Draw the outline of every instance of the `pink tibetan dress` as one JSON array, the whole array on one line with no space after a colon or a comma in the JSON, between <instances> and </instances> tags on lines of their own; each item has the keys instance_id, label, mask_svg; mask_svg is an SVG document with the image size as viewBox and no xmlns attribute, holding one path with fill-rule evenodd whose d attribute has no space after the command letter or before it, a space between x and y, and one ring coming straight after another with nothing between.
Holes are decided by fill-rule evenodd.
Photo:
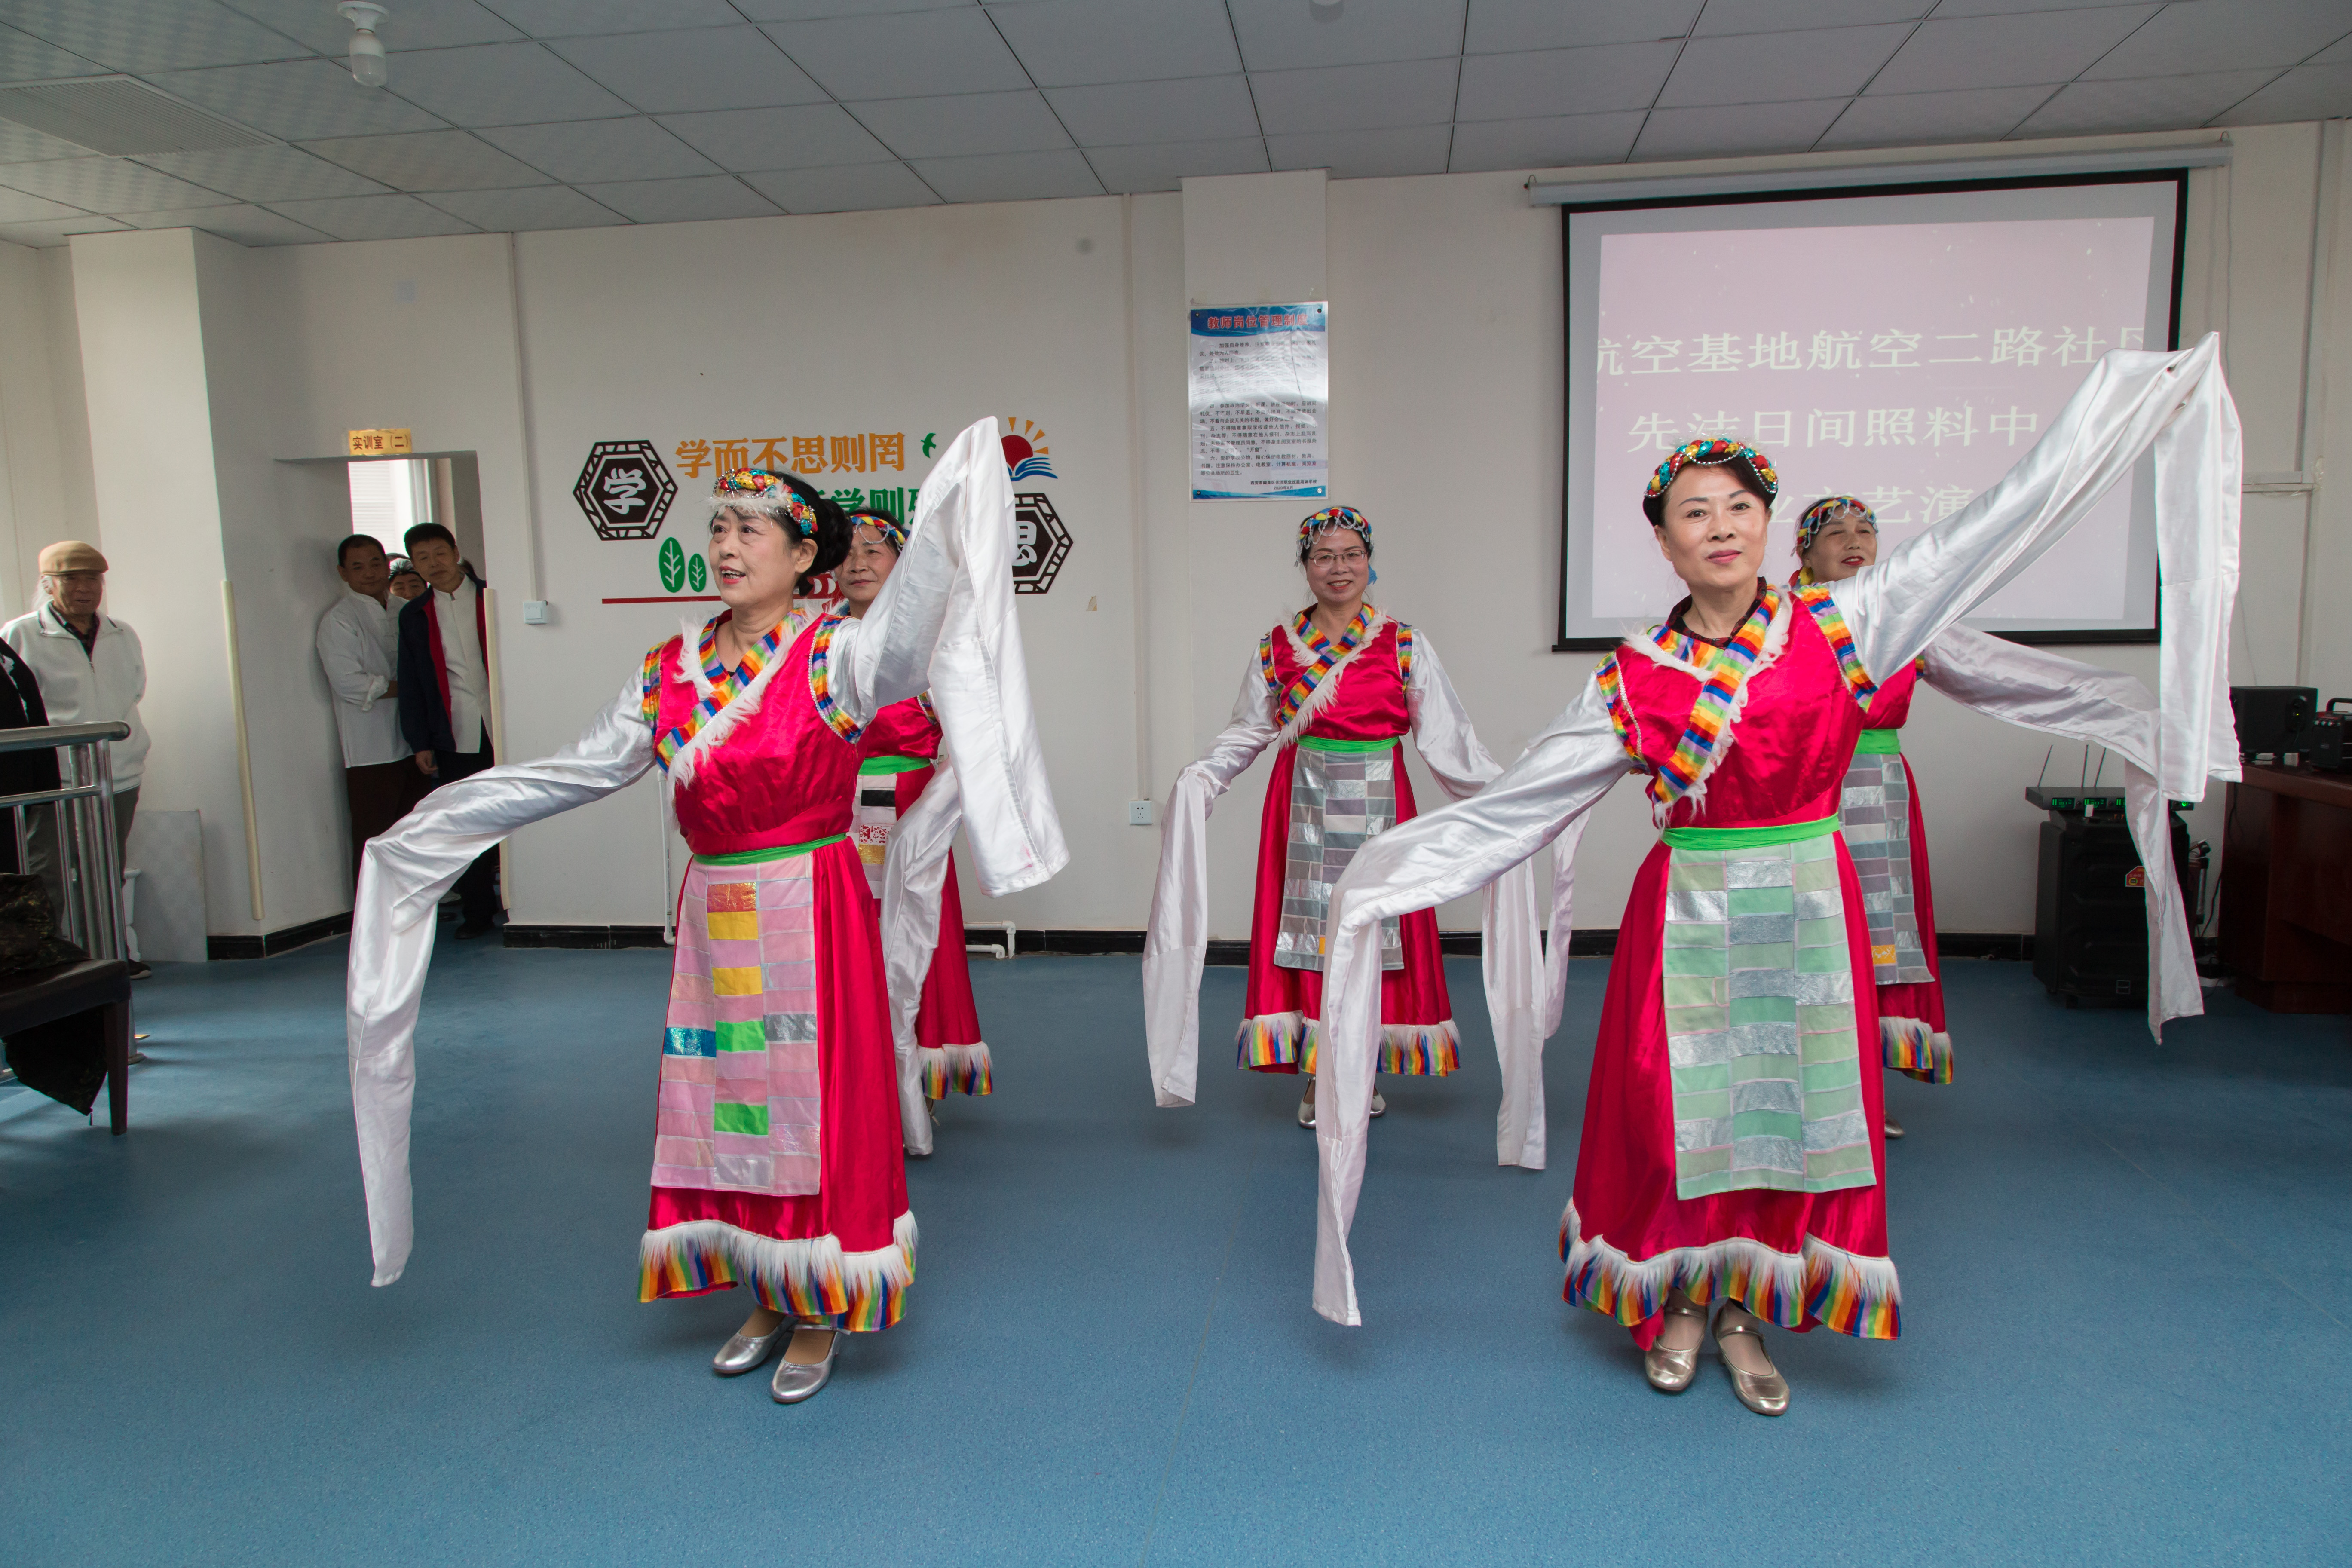
<instances>
[{"instance_id":1,"label":"pink tibetan dress","mask_svg":"<svg viewBox=\"0 0 2352 1568\"><path fill-rule=\"evenodd\" d=\"M916 1019L917 1066L924 1096L936 1101L952 1089L969 1095L989 1095L992 1085L992 1058L982 1035L971 988L960 898L952 859L942 868L937 943L925 972ZM884 871L892 831L937 775L942 731L926 699L919 697L887 707L866 727L861 742L855 837L870 891L878 905L884 895Z\"/></svg>"},{"instance_id":2,"label":"pink tibetan dress","mask_svg":"<svg viewBox=\"0 0 2352 1568\"><path fill-rule=\"evenodd\" d=\"M1952 1050L1945 1017L1927 843L1915 773L1901 751L1900 738L1925 659L1906 664L1877 689L1864 715L1864 726L1843 788L1840 812L1845 839L1856 868L1870 929L1884 1066L1927 1082L1948 1085L1952 1077Z\"/></svg>"},{"instance_id":3,"label":"pink tibetan dress","mask_svg":"<svg viewBox=\"0 0 2352 1568\"><path fill-rule=\"evenodd\" d=\"M1482 745L1428 638L1367 605L1339 640L1324 637L1304 611L1268 632L1244 676L1229 722L1204 756L1181 772L1169 800L1143 969L1149 1051L1157 1100L1167 1107L1192 1103L1197 1060L1198 991L1207 941L1206 820L1217 797L1270 745L1276 752L1261 814L1244 1008L1236 1047L1240 1067L1285 1074L1314 1070L1323 991L1322 933L1330 890L1360 847L1417 814L1402 743L1407 737L1452 797L1469 796L1500 770ZM1383 925L1380 934L1380 1071L1442 1076L1457 1067L1458 1044L1433 910L1421 909ZM1488 964L1489 1004L1519 1101L1541 1044L1532 1024L1537 957L1532 876L1528 874L1486 905L1486 952L1526 952L1516 963ZM1504 1163L1542 1164L1541 1131L1516 1121L1497 1146Z\"/></svg>"},{"instance_id":4,"label":"pink tibetan dress","mask_svg":"<svg viewBox=\"0 0 2352 1568\"><path fill-rule=\"evenodd\" d=\"M690 671L677 637L646 655L643 696L660 764L672 772L676 821L694 857L680 890L676 955L663 1054L650 1210L642 1252L641 1299L693 1295L747 1282L762 1306L854 1330L883 1329L898 1321L913 1273L916 1229L907 1201L888 1008L876 910L850 831L860 731L827 697L826 653L838 616L785 624L735 670L719 665L714 638L724 612L705 627ZM756 706L697 747L701 724L777 661Z\"/></svg>"}]
</instances>

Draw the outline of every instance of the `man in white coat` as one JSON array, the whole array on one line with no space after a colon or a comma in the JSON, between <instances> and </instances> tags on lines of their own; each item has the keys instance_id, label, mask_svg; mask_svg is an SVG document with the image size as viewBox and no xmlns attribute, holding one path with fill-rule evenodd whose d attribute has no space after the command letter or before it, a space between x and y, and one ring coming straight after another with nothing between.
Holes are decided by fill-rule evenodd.
<instances>
[{"instance_id":1,"label":"man in white coat","mask_svg":"<svg viewBox=\"0 0 2352 1568\"><path fill-rule=\"evenodd\" d=\"M420 776L401 731L397 697L398 621L389 589L390 565L380 542L366 534L352 534L338 545L337 571L348 589L321 616L316 630L316 649L329 683L344 763L355 884L366 841L399 822L421 797Z\"/></svg>"},{"instance_id":2,"label":"man in white coat","mask_svg":"<svg viewBox=\"0 0 2352 1568\"><path fill-rule=\"evenodd\" d=\"M55 726L124 721L131 733L110 745L118 865L127 865L127 847L151 741L137 711L145 686L144 655L135 631L101 611L108 561L94 546L79 541L61 541L43 548L38 556L40 604L36 610L0 627L0 637L33 669L39 682L48 721ZM37 809L31 817L34 867L47 880L53 902L63 905L53 814Z\"/></svg>"}]
</instances>

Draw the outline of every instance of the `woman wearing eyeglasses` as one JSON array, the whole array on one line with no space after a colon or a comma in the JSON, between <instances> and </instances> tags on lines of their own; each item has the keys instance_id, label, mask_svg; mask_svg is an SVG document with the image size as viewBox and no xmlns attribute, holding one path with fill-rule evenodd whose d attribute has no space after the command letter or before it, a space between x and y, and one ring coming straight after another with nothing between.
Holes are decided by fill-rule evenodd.
<instances>
[{"instance_id":1,"label":"woman wearing eyeglasses","mask_svg":"<svg viewBox=\"0 0 2352 1568\"><path fill-rule=\"evenodd\" d=\"M908 1152L926 1156L932 1152L935 1109L950 1089L969 1095L992 1093L992 1058L982 1035L972 994L951 844L961 813L958 780L940 762L942 731L927 692L884 708L864 729L853 836L870 891L879 904L899 1068L903 1131ZM882 511L852 510L849 552L835 575L849 617L862 617L874 604L907 544L906 527Z\"/></svg>"},{"instance_id":2,"label":"woman wearing eyeglasses","mask_svg":"<svg viewBox=\"0 0 2352 1568\"><path fill-rule=\"evenodd\" d=\"M1360 844L1416 814L1401 744L1407 736L1452 796L1468 796L1500 770L1479 742L1426 637L1366 601L1372 575L1373 527L1358 510L1340 505L1313 514L1299 524L1297 556L1314 602L1263 637L1244 674L1230 722L1202 758L1183 769L1171 793L1144 964L1148 1037L1155 1091L1162 1106L1193 1100L1200 976L1205 954L1207 889L1205 821L1216 799L1269 745L1277 749L1262 811L1245 1001L1236 1045L1239 1066L1260 1072L1313 1074L1322 992L1323 930L1329 892ZM1421 910L1381 928L1381 1072L1442 1077L1457 1067L1458 1041L1433 910ZM1502 900L1514 934L1496 934L1496 948L1533 949L1532 881ZM1297 1113L1302 1128L1316 1124L1315 1088L1310 1075ZM1541 1163L1539 1116L1534 1160ZM1386 1110L1375 1093L1371 1115Z\"/></svg>"}]
</instances>

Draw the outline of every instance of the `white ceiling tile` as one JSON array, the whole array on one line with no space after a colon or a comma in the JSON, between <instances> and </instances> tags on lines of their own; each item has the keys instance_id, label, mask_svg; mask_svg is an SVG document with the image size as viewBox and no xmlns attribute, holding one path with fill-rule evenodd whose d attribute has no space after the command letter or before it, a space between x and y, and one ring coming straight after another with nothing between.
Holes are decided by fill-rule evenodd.
<instances>
[{"instance_id":1,"label":"white ceiling tile","mask_svg":"<svg viewBox=\"0 0 2352 1568\"><path fill-rule=\"evenodd\" d=\"M1347 0L1338 17L1326 21L1304 0L1228 0L1246 68L1251 72L1453 56L1462 51L1465 0Z\"/></svg>"},{"instance_id":2,"label":"white ceiling tile","mask_svg":"<svg viewBox=\"0 0 2352 1568\"><path fill-rule=\"evenodd\" d=\"M550 183L548 176L465 132L445 131L390 136L339 139L306 143L307 149L328 160L400 190L425 191L472 188L500 188Z\"/></svg>"},{"instance_id":3,"label":"white ceiling tile","mask_svg":"<svg viewBox=\"0 0 2352 1568\"><path fill-rule=\"evenodd\" d=\"M11 121L0 121L0 164L90 155L90 149Z\"/></svg>"},{"instance_id":4,"label":"white ceiling tile","mask_svg":"<svg viewBox=\"0 0 2352 1568\"><path fill-rule=\"evenodd\" d=\"M1192 77L1209 78L1240 72L1241 63L1223 0L1033 0L1029 3L992 5L988 14L1031 76L1041 87L1055 87Z\"/></svg>"},{"instance_id":5,"label":"white ceiling tile","mask_svg":"<svg viewBox=\"0 0 2352 1568\"><path fill-rule=\"evenodd\" d=\"M2053 87L2041 85L1917 94L1873 95L1856 99L1820 141L1822 147L1864 147L1998 140L2007 135L2053 95Z\"/></svg>"},{"instance_id":6,"label":"white ceiling tile","mask_svg":"<svg viewBox=\"0 0 2352 1568\"><path fill-rule=\"evenodd\" d=\"M0 224L21 223L62 219L68 220L82 216L79 209L72 205L10 188L0 187ZM7 176L0 173L0 181Z\"/></svg>"},{"instance_id":7,"label":"white ceiling tile","mask_svg":"<svg viewBox=\"0 0 2352 1568\"><path fill-rule=\"evenodd\" d=\"M279 213L339 239L351 240L408 237L475 232L474 226L411 195L396 194L272 204Z\"/></svg>"},{"instance_id":8,"label":"white ceiling tile","mask_svg":"<svg viewBox=\"0 0 2352 1568\"><path fill-rule=\"evenodd\" d=\"M719 173L718 166L648 118L484 129L482 137L539 170L566 183L667 179Z\"/></svg>"},{"instance_id":9,"label":"white ceiling tile","mask_svg":"<svg viewBox=\"0 0 2352 1568\"><path fill-rule=\"evenodd\" d=\"M0 171L0 184L89 211L113 214L226 204L231 198L121 158L90 157L10 165Z\"/></svg>"},{"instance_id":10,"label":"white ceiling tile","mask_svg":"<svg viewBox=\"0 0 2352 1568\"><path fill-rule=\"evenodd\" d=\"M977 8L980 0L735 0L736 8L754 22L807 20L929 10Z\"/></svg>"},{"instance_id":11,"label":"white ceiling tile","mask_svg":"<svg viewBox=\"0 0 2352 1568\"><path fill-rule=\"evenodd\" d=\"M46 248L62 247L73 235L121 231L130 228L130 225L107 217L84 216L70 218L19 223L0 223L0 239L29 247Z\"/></svg>"},{"instance_id":12,"label":"white ceiling tile","mask_svg":"<svg viewBox=\"0 0 2352 1568\"><path fill-rule=\"evenodd\" d=\"M515 43L392 54L388 89L460 126L525 124L627 115L631 107L537 43Z\"/></svg>"},{"instance_id":13,"label":"white ceiling tile","mask_svg":"<svg viewBox=\"0 0 2352 1568\"><path fill-rule=\"evenodd\" d=\"M1720 156L1801 151L1811 146L1844 107L1846 100L1822 101L1660 109L1651 112L1631 156L1636 161Z\"/></svg>"},{"instance_id":14,"label":"white ceiling tile","mask_svg":"<svg viewBox=\"0 0 2352 1568\"><path fill-rule=\"evenodd\" d=\"M2290 70L2221 116L2215 123L2230 125L2273 123L2352 117L2352 63L2305 66Z\"/></svg>"},{"instance_id":15,"label":"white ceiling tile","mask_svg":"<svg viewBox=\"0 0 2352 1568\"><path fill-rule=\"evenodd\" d=\"M2297 64L2352 31L2352 6L2344 0L2192 0L2170 5L2084 73L2097 79L2166 76L2260 67L2283 68Z\"/></svg>"},{"instance_id":16,"label":"white ceiling tile","mask_svg":"<svg viewBox=\"0 0 2352 1568\"><path fill-rule=\"evenodd\" d=\"M719 26L740 22L744 15L723 0L662 0L658 6L643 0L492 0L499 13L529 37L543 39L577 36L656 31L673 27Z\"/></svg>"},{"instance_id":17,"label":"white ceiling tile","mask_svg":"<svg viewBox=\"0 0 2352 1568\"><path fill-rule=\"evenodd\" d=\"M1266 138L1269 155L1274 167L1280 170L1327 169L1338 179L1439 174L1445 168L1452 126L1434 126L1334 133L1324 132Z\"/></svg>"},{"instance_id":18,"label":"white ceiling tile","mask_svg":"<svg viewBox=\"0 0 2352 1568\"><path fill-rule=\"evenodd\" d=\"M1911 24L1900 24L1694 39L1685 47L1657 101L1664 108L1824 99L1850 95L1859 91L1913 32Z\"/></svg>"},{"instance_id":19,"label":"white ceiling tile","mask_svg":"<svg viewBox=\"0 0 2352 1568\"><path fill-rule=\"evenodd\" d=\"M2310 65L2332 64L2352 62L2352 35L2347 35L2346 38L2328 48L2315 55L2304 63Z\"/></svg>"},{"instance_id":20,"label":"white ceiling tile","mask_svg":"<svg viewBox=\"0 0 2352 1568\"><path fill-rule=\"evenodd\" d=\"M387 13L377 31L388 50L417 49L517 39L524 35L473 0L382 0ZM223 0L230 7L328 57L347 56L352 27L334 8L333 0Z\"/></svg>"},{"instance_id":21,"label":"white ceiling tile","mask_svg":"<svg viewBox=\"0 0 2352 1568\"><path fill-rule=\"evenodd\" d=\"M77 77L100 73L102 68L91 61L12 27L0 26L0 81L14 82Z\"/></svg>"},{"instance_id":22,"label":"white ceiling tile","mask_svg":"<svg viewBox=\"0 0 2352 1568\"><path fill-rule=\"evenodd\" d=\"M1453 120L1462 61L1455 58L1254 73L1250 80L1262 127L1267 134L1293 134L1431 124Z\"/></svg>"},{"instance_id":23,"label":"white ceiling tile","mask_svg":"<svg viewBox=\"0 0 2352 1568\"><path fill-rule=\"evenodd\" d=\"M583 194L639 223L684 222L776 216L775 206L737 179L723 174L681 179L591 184L581 187Z\"/></svg>"},{"instance_id":24,"label":"white ceiling tile","mask_svg":"<svg viewBox=\"0 0 2352 1568\"><path fill-rule=\"evenodd\" d=\"M950 202L1002 202L1100 195L1104 188L1080 153L1066 150L956 158L936 158L919 161L913 166L926 184Z\"/></svg>"},{"instance_id":25,"label":"white ceiling tile","mask_svg":"<svg viewBox=\"0 0 2352 1568\"><path fill-rule=\"evenodd\" d=\"M660 122L724 169L738 171L793 169L885 162L892 154L842 107L830 103L665 116Z\"/></svg>"},{"instance_id":26,"label":"white ceiling tile","mask_svg":"<svg viewBox=\"0 0 2352 1568\"><path fill-rule=\"evenodd\" d=\"M570 188L560 186L439 193L430 197L431 203L488 232L519 233L619 225L626 221L621 216Z\"/></svg>"},{"instance_id":27,"label":"white ceiling tile","mask_svg":"<svg viewBox=\"0 0 2352 1568\"><path fill-rule=\"evenodd\" d=\"M1260 129L1247 79L1237 76L1129 83L1048 89L1045 96L1071 136L1085 147L1212 141L1258 136Z\"/></svg>"},{"instance_id":28,"label":"white ceiling tile","mask_svg":"<svg viewBox=\"0 0 2352 1568\"><path fill-rule=\"evenodd\" d=\"M331 237L325 233L254 205L234 205L225 206L138 214L131 217L134 226L143 229L183 227L197 228L247 247L322 242Z\"/></svg>"},{"instance_id":29,"label":"white ceiling tile","mask_svg":"<svg viewBox=\"0 0 2352 1568\"><path fill-rule=\"evenodd\" d=\"M1623 161L1646 117L1643 110L1498 121L1455 126L1449 167L1452 172L1554 168Z\"/></svg>"},{"instance_id":30,"label":"white ceiling tile","mask_svg":"<svg viewBox=\"0 0 2352 1568\"><path fill-rule=\"evenodd\" d=\"M2014 132L2024 137L2081 133L2182 129L2199 126L2249 97L2281 74L2269 68L2127 80L2077 81L2065 86Z\"/></svg>"},{"instance_id":31,"label":"white ceiling tile","mask_svg":"<svg viewBox=\"0 0 2352 1568\"><path fill-rule=\"evenodd\" d=\"M848 106L864 126L902 158L950 158L1068 148L1071 141L1042 96L1034 90L887 100Z\"/></svg>"},{"instance_id":32,"label":"white ceiling tile","mask_svg":"<svg viewBox=\"0 0 2352 1568\"><path fill-rule=\"evenodd\" d=\"M747 26L563 40L549 46L584 73L646 113L666 113L824 102L827 95L758 29Z\"/></svg>"},{"instance_id":33,"label":"white ceiling tile","mask_svg":"<svg viewBox=\"0 0 2352 1568\"><path fill-rule=\"evenodd\" d=\"M1462 121L1548 118L1648 107L1654 100L1683 46L1673 41L1546 50L1510 55L1472 57L1464 60L1458 114Z\"/></svg>"},{"instance_id":34,"label":"white ceiling tile","mask_svg":"<svg viewBox=\"0 0 2352 1568\"><path fill-rule=\"evenodd\" d=\"M131 73L284 59L307 52L289 39L211 0L8 0L5 20L12 26L111 69Z\"/></svg>"},{"instance_id":35,"label":"white ceiling tile","mask_svg":"<svg viewBox=\"0 0 2352 1568\"><path fill-rule=\"evenodd\" d=\"M2063 82L2077 75L2154 14L2153 6L2138 5L1946 20L1936 17L1922 25L1869 86L1873 93L1908 92Z\"/></svg>"},{"instance_id":36,"label":"white ceiling tile","mask_svg":"<svg viewBox=\"0 0 2352 1568\"><path fill-rule=\"evenodd\" d=\"M1262 137L1251 136L1202 142L1088 148L1087 157L1107 190L1114 194L1175 191L1186 177L1265 172L1270 166Z\"/></svg>"},{"instance_id":37,"label":"white ceiling tile","mask_svg":"<svg viewBox=\"0 0 2352 1568\"><path fill-rule=\"evenodd\" d=\"M1940 0L1931 16L1937 20L1995 15L2019 14L2101 8L2113 5L2116 0Z\"/></svg>"},{"instance_id":38,"label":"white ceiling tile","mask_svg":"<svg viewBox=\"0 0 2352 1568\"><path fill-rule=\"evenodd\" d=\"M1626 42L1644 42L1685 35L1701 12L1700 0L1470 0L1465 51L1472 54L1503 53ZM1710 11L1733 1L1712 0Z\"/></svg>"},{"instance_id":39,"label":"white ceiling tile","mask_svg":"<svg viewBox=\"0 0 2352 1568\"><path fill-rule=\"evenodd\" d=\"M359 86L344 67L321 58L285 63L158 74L150 78L153 84L204 108L288 142L438 129L446 122L388 92Z\"/></svg>"},{"instance_id":40,"label":"white ceiling tile","mask_svg":"<svg viewBox=\"0 0 2352 1568\"><path fill-rule=\"evenodd\" d=\"M1936 8L1936 0L1710 0L1696 30L1696 36L1747 34L1843 26L1921 19Z\"/></svg>"},{"instance_id":41,"label":"white ceiling tile","mask_svg":"<svg viewBox=\"0 0 2352 1568\"><path fill-rule=\"evenodd\" d=\"M748 181L790 213L811 213L885 209L939 205L940 197L902 163L894 161L856 165L768 172L747 176Z\"/></svg>"},{"instance_id":42,"label":"white ceiling tile","mask_svg":"<svg viewBox=\"0 0 2352 1568\"><path fill-rule=\"evenodd\" d=\"M772 25L764 29L801 67L840 100L969 93L1028 88L1028 77L983 13L976 7Z\"/></svg>"},{"instance_id":43,"label":"white ceiling tile","mask_svg":"<svg viewBox=\"0 0 2352 1568\"><path fill-rule=\"evenodd\" d=\"M247 203L382 193L387 187L296 148L273 146L149 155L140 162ZM139 226L160 226L143 222Z\"/></svg>"}]
</instances>

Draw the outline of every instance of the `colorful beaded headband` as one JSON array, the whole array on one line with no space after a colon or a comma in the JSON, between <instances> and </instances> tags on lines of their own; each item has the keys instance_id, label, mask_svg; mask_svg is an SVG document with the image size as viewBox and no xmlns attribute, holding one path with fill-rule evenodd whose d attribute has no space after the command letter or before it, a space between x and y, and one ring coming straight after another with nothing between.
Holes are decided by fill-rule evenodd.
<instances>
[{"instance_id":1,"label":"colorful beaded headband","mask_svg":"<svg viewBox=\"0 0 2352 1568\"><path fill-rule=\"evenodd\" d=\"M715 482L710 502L713 514L733 508L781 509L791 518L803 537L814 538L819 523L814 508L780 475L762 470L746 468L722 473Z\"/></svg>"},{"instance_id":2,"label":"colorful beaded headband","mask_svg":"<svg viewBox=\"0 0 2352 1568\"><path fill-rule=\"evenodd\" d=\"M861 525L870 525L881 533L896 552L903 554L907 544L908 533L907 526L883 512L867 510L853 510L848 514L854 529Z\"/></svg>"},{"instance_id":3,"label":"colorful beaded headband","mask_svg":"<svg viewBox=\"0 0 2352 1568\"><path fill-rule=\"evenodd\" d=\"M1302 557L1316 533L1331 529L1344 529L1355 531L1364 540L1368 550L1371 547L1371 526L1364 515L1352 507L1339 506L1323 510L1303 520L1299 527L1298 538Z\"/></svg>"},{"instance_id":4,"label":"colorful beaded headband","mask_svg":"<svg viewBox=\"0 0 2352 1568\"><path fill-rule=\"evenodd\" d=\"M1652 503L1662 504L1663 499L1679 473L1687 466L1717 466L1744 461L1763 487L1768 504L1778 497L1778 475L1764 454L1739 441L1718 437L1699 437L1676 449L1655 469L1644 493L1645 510L1652 510Z\"/></svg>"},{"instance_id":5,"label":"colorful beaded headband","mask_svg":"<svg viewBox=\"0 0 2352 1568\"><path fill-rule=\"evenodd\" d=\"M1841 495L1822 498L1808 507L1800 519L1797 526L1796 549L1800 556L1810 550L1821 529L1835 517L1843 514L1856 514L1875 527L1874 514L1857 498Z\"/></svg>"}]
</instances>

